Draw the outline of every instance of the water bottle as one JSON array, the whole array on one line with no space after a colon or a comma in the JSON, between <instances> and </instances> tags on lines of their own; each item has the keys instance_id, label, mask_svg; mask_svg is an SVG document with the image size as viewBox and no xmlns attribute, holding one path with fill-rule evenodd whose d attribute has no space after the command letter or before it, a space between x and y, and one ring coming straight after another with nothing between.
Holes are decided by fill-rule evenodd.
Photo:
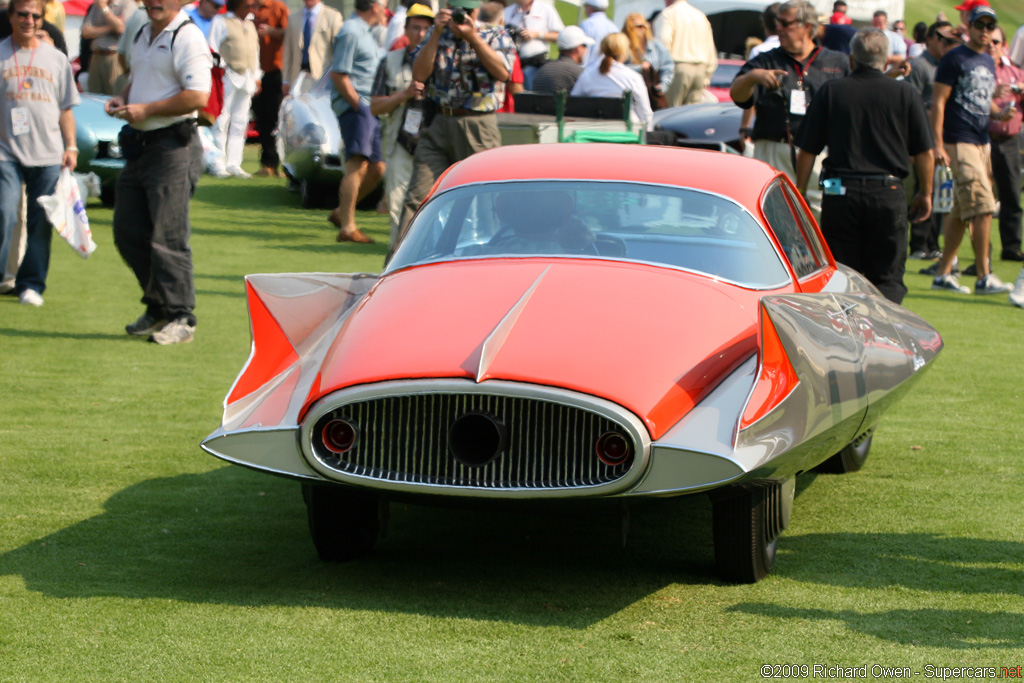
<instances>
[{"instance_id":1,"label":"water bottle","mask_svg":"<svg viewBox=\"0 0 1024 683\"><path fill-rule=\"evenodd\" d=\"M951 212L953 205L953 175L952 170L949 166L939 165L935 167L933 182L933 212L945 214Z\"/></svg>"}]
</instances>

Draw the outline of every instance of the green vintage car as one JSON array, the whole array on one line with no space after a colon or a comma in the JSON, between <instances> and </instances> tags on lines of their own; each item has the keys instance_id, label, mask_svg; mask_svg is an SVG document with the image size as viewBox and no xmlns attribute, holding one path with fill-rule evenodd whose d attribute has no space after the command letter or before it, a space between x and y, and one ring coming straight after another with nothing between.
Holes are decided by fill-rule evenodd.
<instances>
[{"instance_id":1,"label":"green vintage car","mask_svg":"<svg viewBox=\"0 0 1024 683\"><path fill-rule=\"evenodd\" d=\"M125 122L105 114L104 106L109 97L90 93L81 93L81 102L74 110L77 144L79 149L78 162L75 170L79 173L94 173L100 178L102 203L109 206L114 204L116 182L125 164L118 142L118 133Z\"/></svg>"}]
</instances>

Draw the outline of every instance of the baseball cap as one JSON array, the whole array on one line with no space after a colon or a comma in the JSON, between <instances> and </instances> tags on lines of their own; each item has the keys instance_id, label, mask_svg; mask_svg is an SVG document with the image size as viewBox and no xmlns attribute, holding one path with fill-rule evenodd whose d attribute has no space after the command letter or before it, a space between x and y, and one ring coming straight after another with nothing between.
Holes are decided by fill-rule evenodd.
<instances>
[{"instance_id":1,"label":"baseball cap","mask_svg":"<svg viewBox=\"0 0 1024 683\"><path fill-rule=\"evenodd\" d=\"M457 7L468 10L473 10L481 6L482 0L448 0L447 4L450 7Z\"/></svg>"},{"instance_id":2,"label":"baseball cap","mask_svg":"<svg viewBox=\"0 0 1024 683\"><path fill-rule=\"evenodd\" d=\"M959 5L954 7L955 10L962 11L970 11L979 6L989 6L990 4L988 0L966 0Z\"/></svg>"},{"instance_id":3,"label":"baseball cap","mask_svg":"<svg viewBox=\"0 0 1024 683\"><path fill-rule=\"evenodd\" d=\"M608 0L585 0L585 4L589 5L597 9L607 9L609 5Z\"/></svg>"},{"instance_id":4,"label":"baseball cap","mask_svg":"<svg viewBox=\"0 0 1024 683\"><path fill-rule=\"evenodd\" d=\"M996 13L989 5L975 7L971 12L969 18L969 23L972 24L978 19L986 17L991 18L994 23L998 21Z\"/></svg>"},{"instance_id":5,"label":"baseball cap","mask_svg":"<svg viewBox=\"0 0 1024 683\"><path fill-rule=\"evenodd\" d=\"M574 25L564 28L559 34L557 40L557 46L559 50L564 51L570 50L582 45L593 45L595 41L584 33L580 27Z\"/></svg>"},{"instance_id":6,"label":"baseball cap","mask_svg":"<svg viewBox=\"0 0 1024 683\"><path fill-rule=\"evenodd\" d=\"M428 6L418 3L411 6L407 11L407 18L422 17L431 19L435 19L435 12Z\"/></svg>"}]
</instances>

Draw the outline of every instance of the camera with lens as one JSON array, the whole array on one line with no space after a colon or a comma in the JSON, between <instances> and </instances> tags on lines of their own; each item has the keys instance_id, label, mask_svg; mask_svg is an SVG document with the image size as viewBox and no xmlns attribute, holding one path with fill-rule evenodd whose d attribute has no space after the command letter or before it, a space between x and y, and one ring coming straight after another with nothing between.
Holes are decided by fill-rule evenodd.
<instances>
[{"instance_id":1,"label":"camera with lens","mask_svg":"<svg viewBox=\"0 0 1024 683\"><path fill-rule=\"evenodd\" d=\"M1012 93L1020 95L1024 90L1024 86L1018 83L1014 83L1009 86Z\"/></svg>"},{"instance_id":2,"label":"camera with lens","mask_svg":"<svg viewBox=\"0 0 1024 683\"><path fill-rule=\"evenodd\" d=\"M467 23L468 17L464 9L460 8L453 8L451 16L452 20L455 24L460 25Z\"/></svg>"},{"instance_id":3,"label":"camera with lens","mask_svg":"<svg viewBox=\"0 0 1024 683\"><path fill-rule=\"evenodd\" d=\"M526 42L522 34L523 28L522 26L505 24L505 29L512 40L517 49L521 47L524 42Z\"/></svg>"}]
</instances>

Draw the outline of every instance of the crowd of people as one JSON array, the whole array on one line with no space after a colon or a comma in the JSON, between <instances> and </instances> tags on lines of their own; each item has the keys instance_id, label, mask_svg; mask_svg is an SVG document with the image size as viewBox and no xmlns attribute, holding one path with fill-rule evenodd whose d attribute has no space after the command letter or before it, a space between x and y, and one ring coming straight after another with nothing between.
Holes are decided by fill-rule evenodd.
<instances>
[{"instance_id":1,"label":"crowd of people","mask_svg":"<svg viewBox=\"0 0 1024 683\"><path fill-rule=\"evenodd\" d=\"M115 244L140 284L144 311L125 331L163 345L191 341L196 326L188 205L202 172L247 179L241 158L252 110L261 147L259 176L282 177L277 150L277 111L302 74L315 81L327 73L346 156L337 205L329 216L340 242L372 242L356 223L355 205L383 181L393 248L439 175L454 162L501 144L496 113L513 110L518 91L608 98L631 92L631 115L638 125L649 128L654 109L701 102L719 57L708 18L685 0L677 0L648 18L634 12L619 27L607 17L608 0L583 0L583 21L567 26L548 0L441 0L404 0L391 11L382 0L356 0L350 17L314 0L291 12L281 0L200 0L182 9L181 0L144 5L136 0L94 0L82 24L85 89L111 96L105 110L127 123L119 141L127 163L118 183L114 219ZM1020 148L1023 26L1008 43L987 0L964 0L958 26L944 19L916 26L908 39L904 20L875 11L871 28L855 29L841 0L825 18L806 0L771 4L762 15L766 40L750 42L748 58L731 85L730 96L745 111L741 131L757 158L786 173L805 195L837 260L863 272L889 299L902 301L905 258L934 259L934 289L969 292L957 279L957 248L968 231L975 251L976 293L1009 292L1012 303L1024 308L1024 269L1013 288L992 275L988 244L993 214L999 212L1003 259L1021 261ZM42 304L51 234L35 198L52 192L59 170L76 166L73 108L78 101L62 35L63 11L59 0L9 0L9 38L0 41L0 63L6 95L0 133L0 263L14 274L0 286L35 307ZM951 166L955 182L953 209L940 213L931 205L935 163ZM203 155L196 114L210 116L214 155ZM25 245L18 244L16 226L24 210ZM213 91L220 107L215 115L205 110Z\"/></svg>"}]
</instances>

